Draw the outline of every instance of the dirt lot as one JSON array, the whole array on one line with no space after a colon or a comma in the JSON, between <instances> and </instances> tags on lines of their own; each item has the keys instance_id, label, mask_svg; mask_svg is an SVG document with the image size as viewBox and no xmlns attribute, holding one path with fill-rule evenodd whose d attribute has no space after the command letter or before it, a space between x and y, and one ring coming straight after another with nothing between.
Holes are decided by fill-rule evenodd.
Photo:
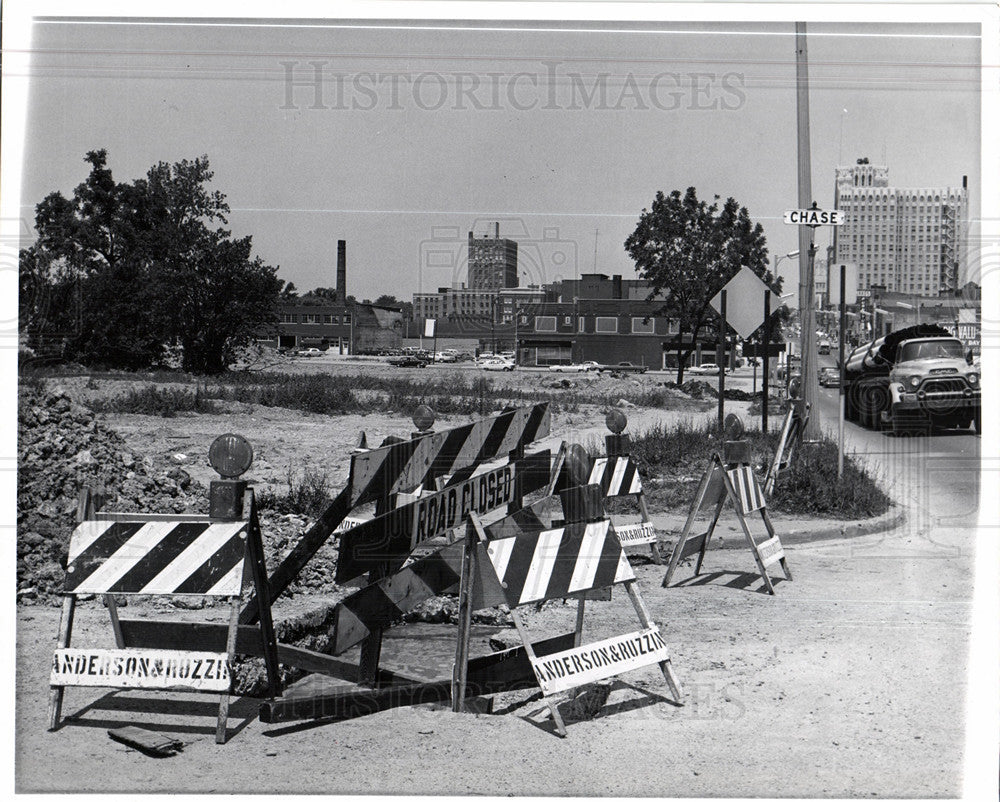
<instances>
[{"instance_id":1,"label":"dirt lot","mask_svg":"<svg viewBox=\"0 0 1000 802\"><path fill-rule=\"evenodd\" d=\"M230 743L214 744L215 697L173 694L161 700L140 692L69 689L64 711L71 719L58 732L46 732L49 667L60 611L46 606L19 607L17 625L16 782L18 791L247 792L361 794L477 794L496 795L946 797L962 793L966 661L968 656L974 532L950 532L931 541L904 531L786 548L794 581L776 581L777 596L765 595L749 554L739 549L711 552L700 581L689 582L690 566L678 570L679 587L660 588L663 569L642 560L634 561L641 593L669 643L674 667L685 689L684 704L675 705L656 670L635 671L605 686L610 692L603 705L563 704L570 735L563 741L555 736L536 695L526 692L499 695L492 715L458 715L428 706L398 709L349 721L278 727L258 722L254 699L233 700ZM409 431L409 422L369 415L332 418L257 408L228 414L159 419L129 414L110 421L129 443L160 461L179 453L196 480L213 478L203 456L208 442L223 430L244 432L257 449L253 478L280 485L287 470L308 463L327 471L335 488L346 478L346 454L363 428L372 440ZM450 675L454 627L419 625L396 628L386 643L383 663L430 678ZM128 723L166 730L186 741L183 754L153 760L108 739L106 729ZM637 628L634 614L623 593L610 602L589 604L584 640L597 640ZM604 436L601 409L554 415L552 441ZM93 600L78 611L75 644L112 645L106 611ZM555 603L529 617L533 636L571 631L576 606ZM666 415L659 410L628 410L635 431ZM133 603L122 612L127 617L162 617L165 608ZM486 653L489 631L477 630L473 653ZM275 610L278 618L311 601L296 599ZM218 608L184 616L220 615Z\"/></svg>"}]
</instances>

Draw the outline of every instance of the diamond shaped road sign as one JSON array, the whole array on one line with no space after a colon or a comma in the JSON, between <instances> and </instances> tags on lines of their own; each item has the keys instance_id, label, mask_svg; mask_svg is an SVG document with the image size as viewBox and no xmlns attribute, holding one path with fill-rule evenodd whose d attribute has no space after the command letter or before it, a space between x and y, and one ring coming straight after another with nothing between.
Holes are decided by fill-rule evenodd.
<instances>
[{"instance_id":1,"label":"diamond shaped road sign","mask_svg":"<svg viewBox=\"0 0 1000 802\"><path fill-rule=\"evenodd\" d=\"M764 292L770 292L768 287L752 270L742 265L740 270L723 288L726 292L726 322L745 340L764 323ZM721 314L721 290L710 302L711 306ZM771 291L771 312L775 311L781 299Z\"/></svg>"}]
</instances>

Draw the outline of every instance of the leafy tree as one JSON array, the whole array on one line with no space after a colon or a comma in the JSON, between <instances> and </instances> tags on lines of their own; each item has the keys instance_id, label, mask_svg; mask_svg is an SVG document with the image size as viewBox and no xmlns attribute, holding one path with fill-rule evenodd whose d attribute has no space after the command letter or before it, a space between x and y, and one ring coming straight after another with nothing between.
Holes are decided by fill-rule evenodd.
<instances>
[{"instance_id":1,"label":"leafy tree","mask_svg":"<svg viewBox=\"0 0 1000 802\"><path fill-rule=\"evenodd\" d=\"M717 335L719 318L709 302L744 264L771 286L780 291L780 280L776 282L768 269L768 255L762 226L752 221L746 208L730 197L720 207L717 195L711 204L698 199L695 188L689 187L685 193L675 190L668 196L658 191L650 210L643 209L636 228L624 243L625 249L634 261L639 275L652 283L648 299L659 304L653 313L679 322L677 345L679 356L677 382L683 382L684 365L694 351L699 338ZM685 347L685 334L691 337Z\"/></svg>"},{"instance_id":2,"label":"leafy tree","mask_svg":"<svg viewBox=\"0 0 1000 802\"><path fill-rule=\"evenodd\" d=\"M36 242L20 254L21 323L32 342L59 339L64 355L85 363L138 369L160 361L168 344L182 344L184 369L197 372L219 372L233 362L237 349L276 324L275 304L282 285L274 269L251 256L251 238L235 240L221 227L229 210L223 194L206 188L212 177L207 157L153 166L144 178L128 183L115 183L103 149L85 155L92 171L68 199L54 191L36 206Z\"/></svg>"}]
</instances>

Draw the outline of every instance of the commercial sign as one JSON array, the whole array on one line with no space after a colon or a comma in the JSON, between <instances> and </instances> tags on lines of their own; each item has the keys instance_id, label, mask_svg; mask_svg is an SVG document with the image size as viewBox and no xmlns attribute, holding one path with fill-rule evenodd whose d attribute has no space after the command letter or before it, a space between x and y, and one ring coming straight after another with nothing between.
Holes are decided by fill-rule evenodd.
<instances>
[{"instance_id":1,"label":"commercial sign","mask_svg":"<svg viewBox=\"0 0 1000 802\"><path fill-rule=\"evenodd\" d=\"M458 484L417 500L414 506L411 548L428 539L444 534L465 522L471 512L481 515L509 504L513 500L515 485L515 463L505 465L472 477Z\"/></svg>"},{"instance_id":2,"label":"commercial sign","mask_svg":"<svg viewBox=\"0 0 1000 802\"><path fill-rule=\"evenodd\" d=\"M824 225L843 225L846 219L844 212L837 210L826 210L815 208L801 209L789 210L784 213L784 223L792 225L804 225L812 227L818 227Z\"/></svg>"},{"instance_id":3,"label":"commercial sign","mask_svg":"<svg viewBox=\"0 0 1000 802\"><path fill-rule=\"evenodd\" d=\"M648 522L625 525L614 525L615 532L622 546L638 545L657 542L657 536L654 528L652 524Z\"/></svg>"},{"instance_id":4,"label":"commercial sign","mask_svg":"<svg viewBox=\"0 0 1000 802\"><path fill-rule=\"evenodd\" d=\"M625 672L669 660L667 646L656 626L650 628L590 644L543 657L531 657L532 667L544 695L549 695L618 675Z\"/></svg>"},{"instance_id":5,"label":"commercial sign","mask_svg":"<svg viewBox=\"0 0 1000 802\"><path fill-rule=\"evenodd\" d=\"M196 690L228 692L230 687L230 674L226 653L196 652L144 649L83 649L65 648L56 650L53 657L50 684L54 686L83 686L162 689L174 687L182 687Z\"/></svg>"}]
</instances>

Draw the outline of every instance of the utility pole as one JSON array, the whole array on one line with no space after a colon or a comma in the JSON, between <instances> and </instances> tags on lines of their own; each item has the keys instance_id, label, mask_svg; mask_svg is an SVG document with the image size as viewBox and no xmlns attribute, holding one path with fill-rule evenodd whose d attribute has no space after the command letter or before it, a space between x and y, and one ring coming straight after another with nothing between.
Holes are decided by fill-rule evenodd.
<instances>
[{"instance_id":1,"label":"utility pole","mask_svg":"<svg viewBox=\"0 0 1000 802\"><path fill-rule=\"evenodd\" d=\"M810 412L803 438L810 440L819 439L821 431L820 411L818 403L818 375L816 365L815 323L814 302L814 229L803 225L799 231L799 253L809 255L805 265L800 261L799 304L801 332L800 346L802 365L802 401L809 405ZM808 208L812 200L810 150L808 64L805 22L796 22L797 131L798 135L798 196L800 208Z\"/></svg>"}]
</instances>

